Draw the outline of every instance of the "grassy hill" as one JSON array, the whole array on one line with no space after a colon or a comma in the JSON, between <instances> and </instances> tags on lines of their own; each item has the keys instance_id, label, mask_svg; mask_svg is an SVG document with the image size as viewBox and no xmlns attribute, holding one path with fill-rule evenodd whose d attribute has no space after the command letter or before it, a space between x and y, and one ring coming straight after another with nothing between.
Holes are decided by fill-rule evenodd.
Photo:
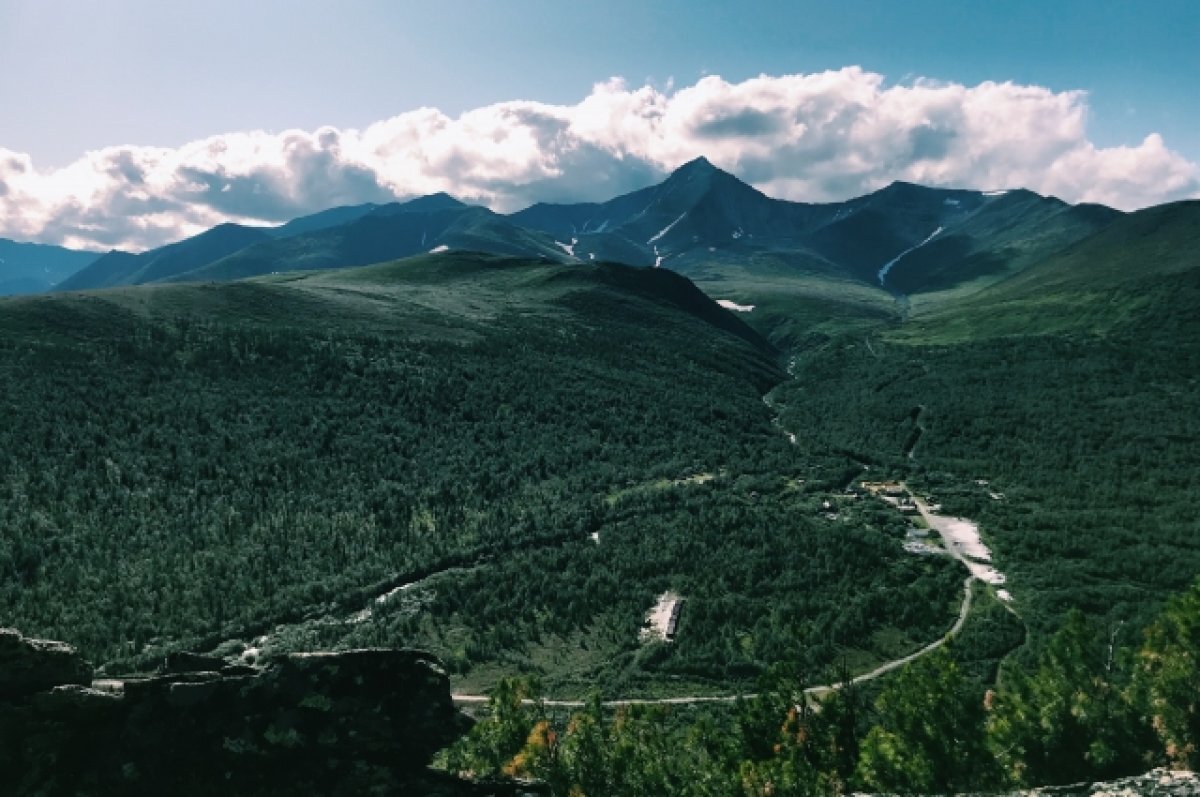
<instances>
[{"instance_id":1,"label":"grassy hill","mask_svg":"<svg viewBox=\"0 0 1200 797\"><path fill-rule=\"evenodd\" d=\"M546 236L522 230L484 208L417 201L417 207L385 206L348 223L248 247L171 277L176 282L227 281L284 271L353 267L422 254L441 247L513 256L542 257L557 262L564 259L564 253Z\"/></svg>"},{"instance_id":2,"label":"grassy hill","mask_svg":"<svg viewBox=\"0 0 1200 797\"><path fill-rule=\"evenodd\" d=\"M1023 190L1014 190L999 196L951 230L900 260L888 275L888 287L903 294L935 294L961 286L978 289L1036 263L1095 233L1121 216L1120 212L1098 205L1073 206ZM914 298L914 306L928 305L933 297Z\"/></svg>"},{"instance_id":3,"label":"grassy hill","mask_svg":"<svg viewBox=\"0 0 1200 797\"><path fill-rule=\"evenodd\" d=\"M1102 227L1098 232L1056 252L962 301L932 307L928 313L915 317L909 332L924 339L976 338L1058 332L1075 333L1085 330L1100 334L1161 313L1186 312L1186 306L1176 288L1184 290L1200 264L1200 202L1190 201L1159 206L1127 215Z\"/></svg>"},{"instance_id":4,"label":"grassy hill","mask_svg":"<svg viewBox=\"0 0 1200 797\"><path fill-rule=\"evenodd\" d=\"M144 668L175 649L268 657L284 651L380 645L422 646L442 656L462 691L487 690L514 673L538 676L552 697L721 694L762 684L766 699L716 708L683 731L662 710L619 710L609 745L691 773L698 739L736 792L758 764L841 761L838 782L866 783L862 760L908 753L878 733L902 707L909 729L956 703L975 719L930 742L953 757L971 736L1016 780L1067 778L1054 755L1038 756L1047 717L1097 715L1052 729L1049 741L1077 758L1074 780L1152 760L1150 713L1121 648L1137 648L1147 622L1200 572L1195 506L1200 498L1200 202L1183 202L1128 214L1020 193L941 192L901 184L848 204L808 237L692 246L672 252L672 269L549 261L559 231L518 232L506 219L438 197L419 214L389 208L345 209L350 220L234 252L210 278L258 274L245 282L153 285L0 301L0 529L0 613L30 634L71 639L111 671ZM1014 599L1007 605L981 585L959 638L880 688L874 713L856 689L836 693L821 712L796 712L800 687L909 653L942 634L957 614L963 572L945 558L903 553L909 522L895 509L845 488L862 479L902 479L949 514L976 520ZM707 189L724 179L700 163L668 192L710 232L760 199L726 208ZM442 239L489 246L513 239L547 256L522 259L457 251L329 271L428 242L431 219ZM644 638L645 615L667 590L686 599L671 642ZM1115 758L1086 759L1113 716L1129 731ZM595 209L540 208L541 223L591 226ZM582 233L634 252L650 216L618 232ZM984 787L1000 783L1000 771L955 761ZM658 239L697 239L703 231L684 218ZM894 258L890 285L870 269L883 256ZM565 738L602 719L557 722Z\"/></svg>"}]
</instances>

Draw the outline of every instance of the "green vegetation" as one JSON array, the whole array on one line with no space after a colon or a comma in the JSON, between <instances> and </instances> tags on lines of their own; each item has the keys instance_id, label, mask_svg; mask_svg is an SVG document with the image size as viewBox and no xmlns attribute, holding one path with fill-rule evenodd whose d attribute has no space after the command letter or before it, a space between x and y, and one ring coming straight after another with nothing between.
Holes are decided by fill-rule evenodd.
<instances>
[{"instance_id":1,"label":"green vegetation","mask_svg":"<svg viewBox=\"0 0 1200 797\"><path fill-rule=\"evenodd\" d=\"M776 667L761 679L757 694L726 708L699 709L674 706L604 706L598 697L570 715L557 714L538 698L537 684L503 681L470 734L444 754L442 765L464 774L536 777L553 785L556 794L763 797L767 795L830 795L856 790L908 793L961 792L1099 780L1167 763L1195 768L1200 741L1195 698L1200 674L1200 580L1155 620L1139 650L1113 645L1114 636L1077 613L1049 640L1032 671L1010 678L988 691L963 668L963 650L957 643L916 661L888 682L873 699L857 687L845 686L814 706L802 692L803 680L792 667Z\"/></svg>"},{"instance_id":2,"label":"green vegetation","mask_svg":"<svg viewBox=\"0 0 1200 797\"><path fill-rule=\"evenodd\" d=\"M1200 571L1200 542L1195 535L1196 473L1200 471L1200 353L1191 342L1200 339L1200 270L1184 268L1197 228L1197 202L1134 214L1111 225L1092 239L966 301L914 317L903 324L835 337L798 353L794 373L776 392L785 426L929 493L950 512L978 520L1029 628L1031 645L1022 654L1026 665L1073 608L1127 630L1145 625L1167 597L1185 588ZM1180 245L1180 252L1159 260L1135 261L1137 251L1158 252L1146 243L1149 228ZM1112 243L1111 260L1101 260L1098 238ZM1086 253L1092 260L1086 272L1076 262Z\"/></svg>"},{"instance_id":3,"label":"green vegetation","mask_svg":"<svg viewBox=\"0 0 1200 797\"><path fill-rule=\"evenodd\" d=\"M1035 784L1110 777L1138 770L1143 752L1153 748L1152 740L1130 696L1122 692L1130 686L1129 656L1116 646L1117 628L1105 629L1076 611L1070 613L1063 628L1050 640L1030 673L1015 668L1005 679L1004 688L991 702L989 732L997 758L1015 782Z\"/></svg>"},{"instance_id":4,"label":"green vegetation","mask_svg":"<svg viewBox=\"0 0 1200 797\"><path fill-rule=\"evenodd\" d=\"M903 555L896 532L861 512L826 520L820 505L842 482L846 459L788 444L761 398L781 377L768 344L680 277L667 271L522 263L493 257L446 255L348 271L276 277L225 286L171 286L10 301L0 306L0 366L6 377L0 489L0 602L7 621L32 634L69 639L111 670L140 665L176 648L235 650L266 632L265 655L287 649L369 645L425 645L441 655L467 688L486 687L507 672L538 672L557 694L582 695L593 684L648 693L723 690L750 683L773 662L797 656L815 674L847 654L867 664L913 649L947 629L957 608L959 575L948 562ZM638 637L646 612L666 588L688 597L675 644L643 643ZM374 599L397 586L420 581L382 604ZM701 472L720 474L707 482L685 478Z\"/></svg>"},{"instance_id":5,"label":"green vegetation","mask_svg":"<svg viewBox=\"0 0 1200 797\"><path fill-rule=\"evenodd\" d=\"M1194 513L1199 494L1190 475L1200 471L1196 351L1176 347L1176 330L1143 327L1123 337L999 339L955 346L919 346L850 339L800 359L796 381L779 392L785 425L836 450L849 451L878 470L907 475L910 484L934 495L950 512L977 520L1009 579L1025 618L1040 635L1058 628L1070 607L1115 621L1144 622L1168 594L1182 589L1200 570L1200 542L1195 537ZM911 461L902 453L915 442Z\"/></svg>"},{"instance_id":6,"label":"green vegetation","mask_svg":"<svg viewBox=\"0 0 1200 797\"><path fill-rule=\"evenodd\" d=\"M983 734L983 706L949 653L943 648L905 667L880 695L875 704L877 720L863 741L856 776L866 788L880 790L900 790L912 792L962 791L993 780Z\"/></svg>"},{"instance_id":7,"label":"green vegetation","mask_svg":"<svg viewBox=\"0 0 1200 797\"><path fill-rule=\"evenodd\" d=\"M490 699L485 716L474 726L470 734L443 755L442 766L475 777L503 775L536 778L551 784L555 794L574 795L668 797L688 795L765 797L769 795L816 795L833 793L848 784L855 757L856 727L865 705L855 690L832 695L817 712L804 701L801 679L789 668L776 668L763 678L760 693L723 709L703 709L658 705L625 705L608 709L596 695L581 710L558 715L538 698L536 683L503 681Z\"/></svg>"},{"instance_id":8,"label":"green vegetation","mask_svg":"<svg viewBox=\"0 0 1200 797\"><path fill-rule=\"evenodd\" d=\"M172 286L0 303L0 413L0 610L26 632L72 640L113 669L141 666L175 648L239 652L407 643L439 653L462 691L493 690L488 714L444 762L458 771L543 777L561 794L821 795L855 787L889 791L976 789L1110 777L1164 762L1197 767L1200 744L1200 540L1194 532L1200 468L1200 284L1197 202L1121 216L1025 196L992 201L951 237L896 268L896 284L937 291L905 299L869 285L879 252L924 236L945 211L943 198L899 185L871 200L925 197L895 224L868 206L846 228L890 224L890 239L825 242L859 265L859 283L815 249L761 247L740 264L693 250L678 263L713 296L756 306L749 315L722 312L690 282L663 269L556 265L458 253L335 272L291 273L222 286ZM861 480L899 479L948 513L976 520L1014 599L975 583L971 615L954 641L886 678L831 692L814 708L804 687L841 680L916 650L946 632L958 612L962 568L947 557L904 554L910 519L850 487ZM606 705L596 698L580 711L556 712L538 696L577 698L595 689L612 697L755 694L728 706ZM642 639L645 613L667 590L686 597L673 640Z\"/></svg>"},{"instance_id":9,"label":"green vegetation","mask_svg":"<svg viewBox=\"0 0 1200 797\"><path fill-rule=\"evenodd\" d=\"M1147 715L1164 748L1167 759L1175 766L1193 770L1200 766L1200 581L1191 590L1173 599L1159 618L1147 631L1144 644L1138 654L1134 679L1136 689L1135 698L1140 699Z\"/></svg>"}]
</instances>

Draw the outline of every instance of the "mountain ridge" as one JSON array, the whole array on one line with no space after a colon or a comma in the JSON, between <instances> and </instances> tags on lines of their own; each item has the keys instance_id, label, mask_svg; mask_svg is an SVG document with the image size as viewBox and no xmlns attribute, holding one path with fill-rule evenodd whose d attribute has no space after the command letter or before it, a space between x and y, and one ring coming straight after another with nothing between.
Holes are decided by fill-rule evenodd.
<instances>
[{"instance_id":1,"label":"mountain ridge","mask_svg":"<svg viewBox=\"0 0 1200 797\"><path fill-rule=\"evenodd\" d=\"M6 238L0 238L0 295L14 295L43 292L50 289L100 257L102 253L76 250L47 244L14 241Z\"/></svg>"},{"instance_id":2,"label":"mountain ridge","mask_svg":"<svg viewBox=\"0 0 1200 797\"><path fill-rule=\"evenodd\" d=\"M602 261L671 269L692 277L707 291L733 292L729 300L769 307L772 296L762 293L763 281L789 283L788 292L836 294L835 285L857 285L856 291L876 291L880 302L913 297L916 308L974 292L1006 278L1104 228L1122 213L1099 205L1073 205L1023 189L992 191L931 187L898 180L874 192L842 202L804 203L772 198L701 156L682 165L659 183L600 202L569 204L539 203L506 215L465 203L443 192L396 203L344 206L301 217L273 229L224 224L192 238L139 254L110 252L59 285L55 290L80 290L157 282L222 281L278 272L359 266L444 249L469 250L567 263Z\"/></svg>"}]
</instances>

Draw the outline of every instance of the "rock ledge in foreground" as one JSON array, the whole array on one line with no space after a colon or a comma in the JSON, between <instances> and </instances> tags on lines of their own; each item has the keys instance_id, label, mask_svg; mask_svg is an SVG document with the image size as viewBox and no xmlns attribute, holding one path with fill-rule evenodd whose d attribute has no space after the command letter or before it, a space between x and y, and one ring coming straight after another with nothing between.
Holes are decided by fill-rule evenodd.
<instances>
[{"instance_id":1,"label":"rock ledge in foreground","mask_svg":"<svg viewBox=\"0 0 1200 797\"><path fill-rule=\"evenodd\" d=\"M260 668L230 667L97 682L90 689L92 672L69 645L27 639L12 630L0 635L0 795L213 795L421 795L449 797L520 794L517 784L472 785L427 768L433 754L460 736L470 722L452 705L448 677L437 658L422 651L381 649L283 656Z\"/></svg>"}]
</instances>

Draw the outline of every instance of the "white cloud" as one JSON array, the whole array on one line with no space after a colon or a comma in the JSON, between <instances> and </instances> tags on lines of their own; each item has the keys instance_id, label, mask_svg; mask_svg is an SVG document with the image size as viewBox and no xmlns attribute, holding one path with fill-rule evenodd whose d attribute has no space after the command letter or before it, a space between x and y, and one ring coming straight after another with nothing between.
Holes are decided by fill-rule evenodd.
<instances>
[{"instance_id":1,"label":"white cloud","mask_svg":"<svg viewBox=\"0 0 1200 797\"><path fill-rule=\"evenodd\" d=\"M162 244L228 220L259 224L274 223L334 205L401 198L442 191L507 212L537 201L595 201L646 185L699 154L772 195L796 200L832 201L864 193L898 179L934 185L985 188L1027 187L1072 201L1094 201L1129 209L1200 194L1200 166L1171 151L1157 134L1131 146L1099 148L1087 138L1087 95L992 81L973 86L924 80L888 87L881 75L853 67L817 74L760 77L733 84L711 75L683 88L630 87L617 78L599 84L575 106L513 100L451 117L434 108L420 108L362 129L231 133L172 148L125 146L91 152L65 168L40 172L28 156L0 148L0 236L80 246L138 248Z\"/></svg>"}]
</instances>

